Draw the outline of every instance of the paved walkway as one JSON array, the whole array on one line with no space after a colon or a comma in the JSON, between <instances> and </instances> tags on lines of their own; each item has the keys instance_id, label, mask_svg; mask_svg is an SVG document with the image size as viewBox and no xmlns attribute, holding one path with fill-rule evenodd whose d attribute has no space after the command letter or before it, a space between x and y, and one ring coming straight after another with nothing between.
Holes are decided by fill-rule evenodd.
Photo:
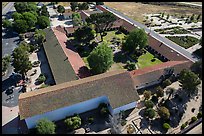
<instances>
[{"instance_id":1,"label":"paved walkway","mask_svg":"<svg viewBox=\"0 0 204 136\"><path fill-rule=\"evenodd\" d=\"M188 52L192 53L198 49L200 49L202 46L198 44L197 44L185 50L189 51Z\"/></svg>"},{"instance_id":2,"label":"paved walkway","mask_svg":"<svg viewBox=\"0 0 204 136\"><path fill-rule=\"evenodd\" d=\"M190 36L194 37L198 39L200 39L200 36L192 34L172 34L174 35L168 34L159 34L165 37L166 36Z\"/></svg>"},{"instance_id":3,"label":"paved walkway","mask_svg":"<svg viewBox=\"0 0 204 136\"><path fill-rule=\"evenodd\" d=\"M52 28L62 48L67 57L75 72L80 78L84 78L90 75L90 74L86 68L85 68L86 66L84 62L78 53L72 49L70 48L73 48L69 45L68 49L66 44L67 42L67 38L65 34L61 32L60 32L54 28Z\"/></svg>"}]
</instances>

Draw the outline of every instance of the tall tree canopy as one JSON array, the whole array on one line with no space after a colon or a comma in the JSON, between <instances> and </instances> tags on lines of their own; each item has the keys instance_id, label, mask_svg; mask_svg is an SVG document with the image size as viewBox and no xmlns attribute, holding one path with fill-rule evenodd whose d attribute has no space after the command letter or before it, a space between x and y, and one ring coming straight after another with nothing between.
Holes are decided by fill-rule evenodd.
<instances>
[{"instance_id":1,"label":"tall tree canopy","mask_svg":"<svg viewBox=\"0 0 204 136\"><path fill-rule=\"evenodd\" d=\"M7 19L4 19L2 22L2 26L5 28L12 28L13 24L12 26L12 22Z\"/></svg>"},{"instance_id":2,"label":"tall tree canopy","mask_svg":"<svg viewBox=\"0 0 204 136\"><path fill-rule=\"evenodd\" d=\"M15 12L12 14L12 19L13 17L14 21L16 20L20 20L24 18L23 17L21 13Z\"/></svg>"},{"instance_id":3,"label":"tall tree canopy","mask_svg":"<svg viewBox=\"0 0 204 136\"><path fill-rule=\"evenodd\" d=\"M194 73L198 74L198 75L202 80L202 59L198 61L193 64L192 63L191 69Z\"/></svg>"},{"instance_id":4,"label":"tall tree canopy","mask_svg":"<svg viewBox=\"0 0 204 136\"><path fill-rule=\"evenodd\" d=\"M185 69L181 71L179 77L179 81L181 84L182 88L188 92L189 94L193 93L191 94L195 93L196 89L197 91L197 87L201 82L198 76L199 75L197 75L193 72L189 70L188 70Z\"/></svg>"},{"instance_id":5,"label":"tall tree canopy","mask_svg":"<svg viewBox=\"0 0 204 136\"><path fill-rule=\"evenodd\" d=\"M169 110L165 107L160 107L158 111L159 116L165 120L169 119L170 115L170 114Z\"/></svg>"},{"instance_id":6,"label":"tall tree canopy","mask_svg":"<svg viewBox=\"0 0 204 136\"><path fill-rule=\"evenodd\" d=\"M29 55L27 51L25 51L25 49L21 47L18 47L14 49L13 54L13 64L12 64L14 68L14 72L22 74L23 80L25 76L27 71L31 69L32 69L32 64L30 60L29 62Z\"/></svg>"},{"instance_id":7,"label":"tall tree canopy","mask_svg":"<svg viewBox=\"0 0 204 136\"><path fill-rule=\"evenodd\" d=\"M38 9L36 4L35 3L27 2L16 2L15 1L14 6L17 12L21 13L26 12L35 11L36 13L37 9Z\"/></svg>"},{"instance_id":8,"label":"tall tree canopy","mask_svg":"<svg viewBox=\"0 0 204 136\"><path fill-rule=\"evenodd\" d=\"M34 36L34 40L35 38L36 43L41 45L45 39L45 32L42 30L36 30Z\"/></svg>"},{"instance_id":9,"label":"tall tree canopy","mask_svg":"<svg viewBox=\"0 0 204 136\"><path fill-rule=\"evenodd\" d=\"M96 27L96 32L99 33L100 33L102 42L103 40L102 32L103 32L111 27L112 27L113 22L116 21L116 16L113 14L109 12L104 12L102 13L91 14L89 18L86 19L86 22L89 24L94 24Z\"/></svg>"},{"instance_id":10,"label":"tall tree canopy","mask_svg":"<svg viewBox=\"0 0 204 136\"><path fill-rule=\"evenodd\" d=\"M62 14L66 11L65 10L64 6L59 5L57 8L57 11Z\"/></svg>"},{"instance_id":11,"label":"tall tree canopy","mask_svg":"<svg viewBox=\"0 0 204 136\"><path fill-rule=\"evenodd\" d=\"M82 21L81 16L79 13L73 13L72 16L73 26L81 26L82 25Z\"/></svg>"},{"instance_id":12,"label":"tall tree canopy","mask_svg":"<svg viewBox=\"0 0 204 136\"><path fill-rule=\"evenodd\" d=\"M131 53L135 52L137 49L140 50L144 48L146 45L147 47L148 42L147 38L148 38L146 33L145 33L144 29L134 29L134 30L130 32L126 38L124 43L122 47L122 50L126 52Z\"/></svg>"},{"instance_id":13,"label":"tall tree canopy","mask_svg":"<svg viewBox=\"0 0 204 136\"><path fill-rule=\"evenodd\" d=\"M74 33L74 38L79 41L82 42L86 42L84 43L90 42L90 40L94 39L95 31L96 30L94 30L89 26L84 26L84 27L77 29Z\"/></svg>"},{"instance_id":14,"label":"tall tree canopy","mask_svg":"<svg viewBox=\"0 0 204 136\"><path fill-rule=\"evenodd\" d=\"M49 17L50 16L46 6L44 4L38 11L38 15L41 16L45 16Z\"/></svg>"},{"instance_id":15,"label":"tall tree canopy","mask_svg":"<svg viewBox=\"0 0 204 136\"><path fill-rule=\"evenodd\" d=\"M75 11L78 6L78 2L70 2L70 6L72 11Z\"/></svg>"},{"instance_id":16,"label":"tall tree canopy","mask_svg":"<svg viewBox=\"0 0 204 136\"><path fill-rule=\"evenodd\" d=\"M24 19L27 23L27 24L30 28L35 26L35 25L37 22L37 17L31 13L29 12L25 12L22 14Z\"/></svg>"},{"instance_id":17,"label":"tall tree canopy","mask_svg":"<svg viewBox=\"0 0 204 136\"><path fill-rule=\"evenodd\" d=\"M38 16L38 22L37 23L40 27L41 29L48 28L46 27L50 26L50 21L48 17L44 16L40 16L39 18Z\"/></svg>"},{"instance_id":18,"label":"tall tree canopy","mask_svg":"<svg viewBox=\"0 0 204 136\"><path fill-rule=\"evenodd\" d=\"M23 33L27 32L27 31L29 27L26 21L24 20L15 20L14 22L14 26L13 24L15 30L19 33Z\"/></svg>"},{"instance_id":19,"label":"tall tree canopy","mask_svg":"<svg viewBox=\"0 0 204 136\"><path fill-rule=\"evenodd\" d=\"M11 56L10 55L6 55L6 56L2 58L2 72L5 72L6 71L8 67L10 62L11 62Z\"/></svg>"},{"instance_id":20,"label":"tall tree canopy","mask_svg":"<svg viewBox=\"0 0 204 136\"><path fill-rule=\"evenodd\" d=\"M93 49L93 50L88 57L87 60L91 69L94 74L98 74L106 72L111 66L113 63L113 53L111 48L109 47L108 47L107 43L103 43L105 42L101 43L100 45Z\"/></svg>"},{"instance_id":21,"label":"tall tree canopy","mask_svg":"<svg viewBox=\"0 0 204 136\"><path fill-rule=\"evenodd\" d=\"M80 4L79 2L78 6L79 10L87 10L89 7L87 2L83 2L83 3Z\"/></svg>"}]
</instances>

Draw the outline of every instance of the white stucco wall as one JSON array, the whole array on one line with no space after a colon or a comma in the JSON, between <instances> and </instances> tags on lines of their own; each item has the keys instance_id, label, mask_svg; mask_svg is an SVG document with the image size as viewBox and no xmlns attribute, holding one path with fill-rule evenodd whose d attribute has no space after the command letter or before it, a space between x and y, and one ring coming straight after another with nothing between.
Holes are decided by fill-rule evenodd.
<instances>
[{"instance_id":1,"label":"white stucco wall","mask_svg":"<svg viewBox=\"0 0 204 136\"><path fill-rule=\"evenodd\" d=\"M55 121L66 118L68 116L74 115L75 113L79 114L96 108L98 107L100 103L109 103L109 101L107 97L106 96L103 96L99 97L89 100L76 104L66 107L62 108L49 112L39 115L38 115L25 119L27 126L30 129L35 127L38 120L44 118L46 118L52 121Z\"/></svg>"},{"instance_id":2,"label":"white stucco wall","mask_svg":"<svg viewBox=\"0 0 204 136\"><path fill-rule=\"evenodd\" d=\"M133 103L130 103L126 105L113 109L113 114L115 114L119 113L119 112L124 110L125 111L133 108L137 106L135 105L138 103L134 102L131 102Z\"/></svg>"}]
</instances>

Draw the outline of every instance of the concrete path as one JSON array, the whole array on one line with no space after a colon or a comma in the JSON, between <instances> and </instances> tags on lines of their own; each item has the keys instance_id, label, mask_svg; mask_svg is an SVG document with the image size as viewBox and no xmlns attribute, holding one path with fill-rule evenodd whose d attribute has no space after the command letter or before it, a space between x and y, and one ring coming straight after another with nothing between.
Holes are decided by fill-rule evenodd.
<instances>
[{"instance_id":1,"label":"concrete path","mask_svg":"<svg viewBox=\"0 0 204 136\"><path fill-rule=\"evenodd\" d=\"M178 3L189 5L200 7L202 7L202 5L190 2L180 2Z\"/></svg>"},{"instance_id":2,"label":"concrete path","mask_svg":"<svg viewBox=\"0 0 204 136\"><path fill-rule=\"evenodd\" d=\"M193 129L186 133L187 134L202 134L202 123L199 124L199 125L193 128Z\"/></svg>"},{"instance_id":3,"label":"concrete path","mask_svg":"<svg viewBox=\"0 0 204 136\"><path fill-rule=\"evenodd\" d=\"M4 15L9 11L13 10L14 8L14 3L16 2L9 2L2 10L2 15Z\"/></svg>"}]
</instances>

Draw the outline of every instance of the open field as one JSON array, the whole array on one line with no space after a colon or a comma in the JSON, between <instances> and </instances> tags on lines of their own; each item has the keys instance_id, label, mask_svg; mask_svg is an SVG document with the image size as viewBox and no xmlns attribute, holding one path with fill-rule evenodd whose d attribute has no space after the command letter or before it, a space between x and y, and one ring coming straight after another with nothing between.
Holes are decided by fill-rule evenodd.
<instances>
[{"instance_id":1,"label":"open field","mask_svg":"<svg viewBox=\"0 0 204 136\"><path fill-rule=\"evenodd\" d=\"M137 64L139 68L143 68L149 66L150 66L161 63L163 62L158 59L153 57L155 56L153 55L147 51L147 52L139 57L138 60ZM151 61L154 59L155 59L155 61Z\"/></svg>"},{"instance_id":2,"label":"open field","mask_svg":"<svg viewBox=\"0 0 204 136\"><path fill-rule=\"evenodd\" d=\"M9 2L2 2L2 8L4 8L8 3Z\"/></svg>"},{"instance_id":3,"label":"open field","mask_svg":"<svg viewBox=\"0 0 204 136\"><path fill-rule=\"evenodd\" d=\"M162 12L167 13L171 15L176 15L174 14L181 15L189 15L196 14L194 15L201 14L202 14L202 8L198 8L182 7L182 8L178 6L166 5L159 5L161 6L148 4L143 4L139 2L105 2L105 6L106 5L119 11L131 18L139 22L144 24L143 19L144 21L144 14L149 14L164 13Z\"/></svg>"}]
</instances>

